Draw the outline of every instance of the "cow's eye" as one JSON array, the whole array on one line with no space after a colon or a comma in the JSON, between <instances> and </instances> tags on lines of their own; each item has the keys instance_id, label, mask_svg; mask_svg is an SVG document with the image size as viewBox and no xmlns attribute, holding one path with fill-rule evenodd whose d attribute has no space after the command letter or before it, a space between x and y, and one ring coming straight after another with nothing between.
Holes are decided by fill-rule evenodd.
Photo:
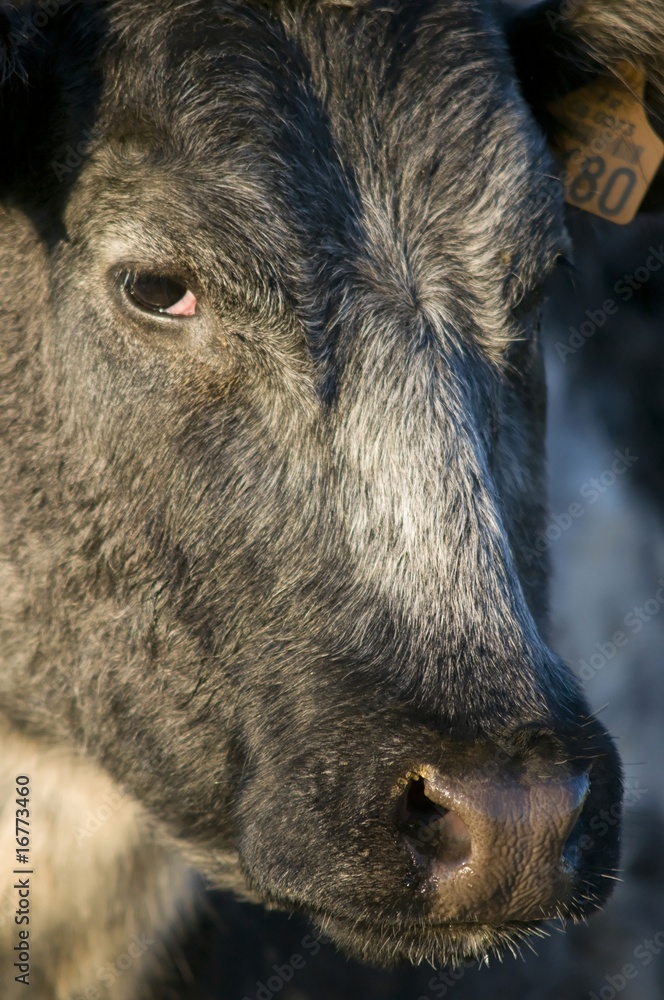
<instances>
[{"instance_id":1,"label":"cow's eye","mask_svg":"<svg viewBox=\"0 0 664 1000\"><path fill-rule=\"evenodd\" d=\"M197 302L195 294L177 279L163 275L131 271L123 274L121 278L121 285L126 296L137 307L145 311L176 317L190 317L195 315L197 310Z\"/></svg>"}]
</instances>

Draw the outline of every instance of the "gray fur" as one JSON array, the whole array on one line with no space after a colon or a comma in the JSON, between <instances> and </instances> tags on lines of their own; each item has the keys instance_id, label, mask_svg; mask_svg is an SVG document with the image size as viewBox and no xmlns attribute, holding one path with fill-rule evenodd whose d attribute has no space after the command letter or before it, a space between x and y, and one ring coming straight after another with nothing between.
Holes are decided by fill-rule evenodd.
<instances>
[{"instance_id":1,"label":"gray fur","mask_svg":"<svg viewBox=\"0 0 664 1000\"><path fill-rule=\"evenodd\" d=\"M53 753L63 753L62 784L95 790L109 780L129 796L126 821L112 820L130 871L145 871L145 886L132 919L167 937L177 897L193 895L186 865L196 866L216 884L313 917L341 944L366 959L457 960L506 942L525 928L429 928L426 907L405 885L414 865L393 829L394 788L417 766L452 769L477 748L505 754L538 778L552 767L530 741L542 740L566 753L565 775L597 755L589 811L620 797L619 765L607 735L589 715L574 679L546 645L546 563L523 555L544 522L544 396L535 306L527 307L567 245L561 196L540 197L555 166L515 75L502 10L492 4L416 3L411 6L157 2L64 4L41 36L16 54L32 87L14 74L4 95L6 120L16 123L11 164L4 166L0 272L5 290L0 361L2 631L0 701L14 731L7 741L34 771L35 803L53 792ZM132 312L117 289L117 271L126 265L176 273L197 290L200 314L186 326ZM49 972L42 993L64 998L119 944L115 929L101 919L82 970ZM588 3L573 38L603 46L598 5ZM615 861L616 845L607 841L587 864L592 894L607 897L595 875ZM91 896L108 884L99 839L89 861ZM70 846L57 819L51 871L66 871ZM49 116L33 143L29 123L39 93ZM595 906L579 897L574 915ZM128 978L111 995L130 995ZM69 149L84 148L67 168Z\"/></svg>"}]
</instances>

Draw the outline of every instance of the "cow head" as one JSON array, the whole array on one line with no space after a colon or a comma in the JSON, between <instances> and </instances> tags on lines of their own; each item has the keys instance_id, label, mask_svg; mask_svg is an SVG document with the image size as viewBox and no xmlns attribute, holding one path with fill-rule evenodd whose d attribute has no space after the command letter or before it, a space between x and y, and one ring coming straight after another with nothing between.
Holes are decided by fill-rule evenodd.
<instances>
[{"instance_id":1,"label":"cow head","mask_svg":"<svg viewBox=\"0 0 664 1000\"><path fill-rule=\"evenodd\" d=\"M546 404L537 331L543 283L570 248L543 113L550 95L527 49L538 44L564 84L566 65L588 75L617 54L643 58L656 85L664 22L661 5L582 1L551 23L549 7L514 23L502 7L451 0L350 3L141 0L61 4L5 6L4 163L2 408L3 553L20 579L20 610L8 629L17 667L2 672L2 702L14 720L33 732L84 748L148 807L212 879L275 905L308 913L345 947L369 960L457 960L515 940L552 915L582 917L606 900L618 857L616 826L600 837L592 820L622 797L619 760L569 671L546 645L546 559L532 543L547 521L542 450Z\"/></svg>"}]
</instances>

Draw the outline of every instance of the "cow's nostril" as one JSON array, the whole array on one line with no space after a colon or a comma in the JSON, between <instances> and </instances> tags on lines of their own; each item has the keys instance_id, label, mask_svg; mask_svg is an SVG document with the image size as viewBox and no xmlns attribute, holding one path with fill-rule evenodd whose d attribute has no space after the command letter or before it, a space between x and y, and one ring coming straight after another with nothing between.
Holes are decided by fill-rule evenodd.
<instances>
[{"instance_id":1,"label":"cow's nostril","mask_svg":"<svg viewBox=\"0 0 664 1000\"><path fill-rule=\"evenodd\" d=\"M439 921L496 923L547 919L574 898L576 874L580 868L583 824L581 815L589 789L589 774L567 775L528 782L505 767L489 779L481 770L449 775L428 767L411 778L401 798L400 832L424 873L420 888L434 893L433 911Z\"/></svg>"},{"instance_id":2,"label":"cow's nostril","mask_svg":"<svg viewBox=\"0 0 664 1000\"><path fill-rule=\"evenodd\" d=\"M410 780L402 801L401 818L401 828L410 846L421 856L426 859L435 858L439 864L457 865L467 860L471 852L471 839L469 830L462 818L456 813L435 802L427 795L425 781L421 776Z\"/></svg>"}]
</instances>

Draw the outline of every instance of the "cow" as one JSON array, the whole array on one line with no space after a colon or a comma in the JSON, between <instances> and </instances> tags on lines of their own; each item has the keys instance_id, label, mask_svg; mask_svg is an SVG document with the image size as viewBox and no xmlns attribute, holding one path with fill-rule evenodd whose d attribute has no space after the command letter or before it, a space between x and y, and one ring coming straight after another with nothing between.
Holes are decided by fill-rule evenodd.
<instances>
[{"instance_id":1,"label":"cow","mask_svg":"<svg viewBox=\"0 0 664 1000\"><path fill-rule=\"evenodd\" d=\"M663 4L573 0L516 15L500 3L289 0L46 0L1 5L3 42L0 417L1 684L4 806L4 996L31 984L37 997L155 996L201 897L196 874L251 901L304 915L346 952L363 961L455 964L512 947L553 917L584 919L607 901L619 861L619 823L592 835L592 817L620 809L622 772L614 746L569 670L547 643L548 554L532 547L547 518L544 460L545 395L538 323L543 282L571 252L552 140L551 101L625 58L644 67L655 113L662 104Z\"/></svg>"}]
</instances>

